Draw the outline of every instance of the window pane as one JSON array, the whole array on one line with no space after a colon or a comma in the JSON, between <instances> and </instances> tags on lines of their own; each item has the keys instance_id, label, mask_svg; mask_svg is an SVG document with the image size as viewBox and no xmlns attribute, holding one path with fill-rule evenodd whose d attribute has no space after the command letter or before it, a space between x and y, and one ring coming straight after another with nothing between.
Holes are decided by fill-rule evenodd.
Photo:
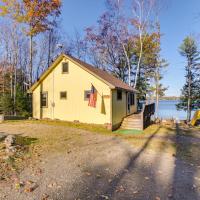
<instances>
[{"instance_id":1,"label":"window pane","mask_svg":"<svg viewBox=\"0 0 200 200\"><path fill-rule=\"evenodd\" d=\"M47 105L48 100L48 96L47 92L43 93L41 95L41 106L43 107L47 107L48 103Z\"/></svg>"},{"instance_id":2,"label":"window pane","mask_svg":"<svg viewBox=\"0 0 200 200\"><path fill-rule=\"evenodd\" d=\"M121 90L117 90L117 100L122 100L122 91Z\"/></svg>"},{"instance_id":3,"label":"window pane","mask_svg":"<svg viewBox=\"0 0 200 200\"><path fill-rule=\"evenodd\" d=\"M134 105L135 103L135 97L134 93L131 93L131 105Z\"/></svg>"},{"instance_id":4,"label":"window pane","mask_svg":"<svg viewBox=\"0 0 200 200\"><path fill-rule=\"evenodd\" d=\"M60 99L67 99L67 92L60 92Z\"/></svg>"},{"instance_id":5,"label":"window pane","mask_svg":"<svg viewBox=\"0 0 200 200\"><path fill-rule=\"evenodd\" d=\"M84 100L88 100L90 98L90 94L91 92L92 91L88 90L84 92Z\"/></svg>"},{"instance_id":6,"label":"window pane","mask_svg":"<svg viewBox=\"0 0 200 200\"><path fill-rule=\"evenodd\" d=\"M67 63L62 63L62 73L68 73L68 63L66 62Z\"/></svg>"}]
</instances>

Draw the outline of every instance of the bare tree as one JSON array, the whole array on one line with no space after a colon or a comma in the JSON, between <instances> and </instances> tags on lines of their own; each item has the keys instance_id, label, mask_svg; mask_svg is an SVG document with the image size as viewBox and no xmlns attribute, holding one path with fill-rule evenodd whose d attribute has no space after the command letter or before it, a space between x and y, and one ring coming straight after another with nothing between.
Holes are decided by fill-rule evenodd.
<instances>
[{"instance_id":1,"label":"bare tree","mask_svg":"<svg viewBox=\"0 0 200 200\"><path fill-rule=\"evenodd\" d=\"M73 36L70 40L70 43L71 53L78 58L84 60L86 60L87 56L87 41L85 39L78 30L75 29Z\"/></svg>"},{"instance_id":2,"label":"bare tree","mask_svg":"<svg viewBox=\"0 0 200 200\"><path fill-rule=\"evenodd\" d=\"M136 88L138 77L139 69L141 64L143 53L143 45L145 41L146 37L148 33L148 29L152 28L153 26L152 22L153 18L153 16L157 15L155 8L157 8L156 4L157 4L158 1L154 0L133 0L132 3L132 12L133 16L131 20L132 24L136 29L138 32L140 44L140 48L139 55L136 68L134 84L134 88Z\"/></svg>"}]
</instances>

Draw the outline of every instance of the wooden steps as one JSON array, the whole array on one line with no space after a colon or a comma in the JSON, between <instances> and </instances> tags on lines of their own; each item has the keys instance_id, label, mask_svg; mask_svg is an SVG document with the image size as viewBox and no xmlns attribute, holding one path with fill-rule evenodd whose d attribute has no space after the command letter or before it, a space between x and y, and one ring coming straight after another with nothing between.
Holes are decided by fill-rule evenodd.
<instances>
[{"instance_id":1,"label":"wooden steps","mask_svg":"<svg viewBox=\"0 0 200 200\"><path fill-rule=\"evenodd\" d=\"M120 128L123 129L130 129L143 130L143 124L141 116L141 114L135 114L128 116L124 118Z\"/></svg>"}]
</instances>

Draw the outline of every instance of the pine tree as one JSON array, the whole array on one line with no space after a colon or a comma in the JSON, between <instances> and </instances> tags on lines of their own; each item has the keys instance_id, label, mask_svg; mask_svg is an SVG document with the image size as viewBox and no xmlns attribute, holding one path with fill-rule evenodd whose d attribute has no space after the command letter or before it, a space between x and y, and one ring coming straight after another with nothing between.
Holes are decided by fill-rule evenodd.
<instances>
[{"instance_id":1,"label":"pine tree","mask_svg":"<svg viewBox=\"0 0 200 200\"><path fill-rule=\"evenodd\" d=\"M184 57L185 57L187 61L187 65L185 66L186 76L185 74L186 80L185 84L183 87L181 91L181 96L180 103L176 105L178 109L187 111L187 121L188 123L191 119L191 111L197 109L198 105L200 101L199 94L199 82L197 70L198 66L198 63L200 59L200 55L197 46L196 42L194 38L190 36L189 36L184 39L184 40L180 47L180 54Z\"/></svg>"}]
</instances>

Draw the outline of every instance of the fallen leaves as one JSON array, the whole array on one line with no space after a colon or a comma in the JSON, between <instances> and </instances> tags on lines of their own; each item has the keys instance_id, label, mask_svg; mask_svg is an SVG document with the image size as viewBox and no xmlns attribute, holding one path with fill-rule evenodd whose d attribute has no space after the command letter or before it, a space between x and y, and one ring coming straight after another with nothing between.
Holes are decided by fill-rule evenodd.
<instances>
[{"instance_id":1,"label":"fallen leaves","mask_svg":"<svg viewBox=\"0 0 200 200\"><path fill-rule=\"evenodd\" d=\"M195 180L200 181L200 178L199 177L195 177L194 176Z\"/></svg>"},{"instance_id":2,"label":"fallen leaves","mask_svg":"<svg viewBox=\"0 0 200 200\"><path fill-rule=\"evenodd\" d=\"M15 189L19 190L21 188L25 186L24 182L17 182L15 185Z\"/></svg>"},{"instance_id":3,"label":"fallen leaves","mask_svg":"<svg viewBox=\"0 0 200 200\"><path fill-rule=\"evenodd\" d=\"M42 198L40 199L43 200L48 200L49 196L48 194L43 194Z\"/></svg>"},{"instance_id":4,"label":"fallen leaves","mask_svg":"<svg viewBox=\"0 0 200 200\"><path fill-rule=\"evenodd\" d=\"M122 186L116 187L118 188L114 191L118 193L118 192L122 193L120 192L125 192L125 188L121 185Z\"/></svg>"},{"instance_id":5,"label":"fallen leaves","mask_svg":"<svg viewBox=\"0 0 200 200\"><path fill-rule=\"evenodd\" d=\"M112 179L108 179L108 182L111 183L112 181Z\"/></svg>"},{"instance_id":6,"label":"fallen leaves","mask_svg":"<svg viewBox=\"0 0 200 200\"><path fill-rule=\"evenodd\" d=\"M57 185L57 183L55 182L51 183L47 186L50 188L56 187Z\"/></svg>"},{"instance_id":7,"label":"fallen leaves","mask_svg":"<svg viewBox=\"0 0 200 200\"><path fill-rule=\"evenodd\" d=\"M84 173L88 176L91 176L91 173L90 172L86 172Z\"/></svg>"},{"instance_id":8,"label":"fallen leaves","mask_svg":"<svg viewBox=\"0 0 200 200\"><path fill-rule=\"evenodd\" d=\"M30 180L28 182L27 180L24 191L26 193L30 193L34 191L38 186L36 183Z\"/></svg>"},{"instance_id":9,"label":"fallen leaves","mask_svg":"<svg viewBox=\"0 0 200 200\"><path fill-rule=\"evenodd\" d=\"M101 175L100 174L96 174L96 178L99 179L101 178Z\"/></svg>"}]
</instances>

